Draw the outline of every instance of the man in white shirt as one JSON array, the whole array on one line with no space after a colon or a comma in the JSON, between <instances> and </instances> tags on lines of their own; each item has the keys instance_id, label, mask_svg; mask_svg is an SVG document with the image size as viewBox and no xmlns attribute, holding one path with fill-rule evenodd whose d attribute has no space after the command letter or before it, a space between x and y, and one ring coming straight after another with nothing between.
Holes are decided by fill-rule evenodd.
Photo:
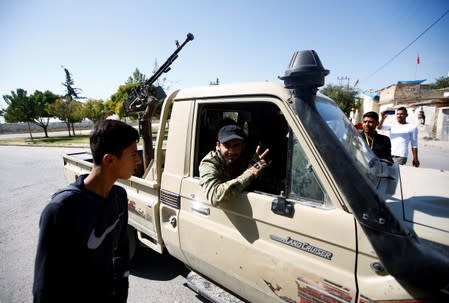
<instances>
[{"instance_id":1,"label":"man in white shirt","mask_svg":"<svg viewBox=\"0 0 449 303\"><path fill-rule=\"evenodd\" d=\"M418 130L416 126L406 122L407 115L407 110L405 107L401 107L396 110L396 115L397 123L390 125L383 126L383 123L386 117L385 111L381 113L381 119L378 126L378 129L386 130L390 131L391 148L391 152L394 162L403 165L407 162L408 153L408 149L409 143L411 146L413 160L412 158L412 162L413 166L419 167L420 163L418 159Z\"/></svg>"}]
</instances>

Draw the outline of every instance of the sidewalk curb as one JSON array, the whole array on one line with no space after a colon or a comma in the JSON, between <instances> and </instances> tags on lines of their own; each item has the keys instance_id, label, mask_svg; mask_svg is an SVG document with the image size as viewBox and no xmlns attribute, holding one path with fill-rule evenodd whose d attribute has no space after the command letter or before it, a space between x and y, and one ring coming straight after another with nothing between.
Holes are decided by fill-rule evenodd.
<instances>
[{"instance_id":1,"label":"sidewalk curb","mask_svg":"<svg viewBox=\"0 0 449 303\"><path fill-rule=\"evenodd\" d=\"M0 143L0 146L9 146L28 147L49 147L68 148L90 148L90 146L85 144L72 145L56 144L35 144L17 143Z\"/></svg>"}]
</instances>

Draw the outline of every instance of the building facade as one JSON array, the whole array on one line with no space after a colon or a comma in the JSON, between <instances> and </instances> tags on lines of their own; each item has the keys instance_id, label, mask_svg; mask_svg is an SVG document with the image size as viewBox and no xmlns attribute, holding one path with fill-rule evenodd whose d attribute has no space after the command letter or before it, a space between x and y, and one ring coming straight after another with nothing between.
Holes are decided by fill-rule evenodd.
<instances>
[{"instance_id":1,"label":"building facade","mask_svg":"<svg viewBox=\"0 0 449 303\"><path fill-rule=\"evenodd\" d=\"M418 125L420 130L420 137L445 141L449 141L449 88L437 89L430 89L428 85L422 85L423 79L416 81L401 81L379 91L379 112L389 109L394 109L402 106L406 108L409 114L407 121ZM393 115L386 119L396 119ZM387 123L392 121L385 121Z\"/></svg>"}]
</instances>

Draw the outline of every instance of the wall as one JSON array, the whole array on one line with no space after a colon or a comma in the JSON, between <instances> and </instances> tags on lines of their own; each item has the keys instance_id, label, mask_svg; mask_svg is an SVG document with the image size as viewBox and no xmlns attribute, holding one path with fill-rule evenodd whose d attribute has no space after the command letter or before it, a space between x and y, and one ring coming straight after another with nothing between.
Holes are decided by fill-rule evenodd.
<instances>
[{"instance_id":1,"label":"wall","mask_svg":"<svg viewBox=\"0 0 449 303\"><path fill-rule=\"evenodd\" d=\"M0 134L15 133L28 133L28 123L0 123ZM48 126L48 131L62 131L67 130L67 125L63 122L50 122ZM86 120L80 123L75 123L75 129L90 129L93 125L92 121ZM30 126L33 133L38 132L43 132L43 128L40 127L30 122Z\"/></svg>"}]
</instances>

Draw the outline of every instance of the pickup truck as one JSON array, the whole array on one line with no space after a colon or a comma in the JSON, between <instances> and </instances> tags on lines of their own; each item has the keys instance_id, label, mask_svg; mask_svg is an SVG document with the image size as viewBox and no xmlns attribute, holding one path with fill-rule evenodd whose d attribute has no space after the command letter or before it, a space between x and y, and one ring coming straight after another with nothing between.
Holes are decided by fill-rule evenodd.
<instances>
[{"instance_id":1,"label":"pickup truck","mask_svg":"<svg viewBox=\"0 0 449 303\"><path fill-rule=\"evenodd\" d=\"M190 269L240 300L251 302L421 302L448 301L449 281L449 172L445 171L397 165L377 158L335 102L317 91L327 73L315 51L301 51L295 53L281 83L269 82L210 85L173 91L164 99L156 138L152 143L151 135L142 139L150 149L144 166L130 179L116 182L128 191L130 249L132 255L137 243L161 253L168 253L183 262ZM225 119L233 119L248 135L247 149L253 153L257 144L270 149L271 164L262 177L236 199L216 206L208 201L200 185L199 164L206 153L215 148L220 122ZM89 152L63 155L66 181L72 182L81 174L88 173L92 166Z\"/></svg>"}]
</instances>

